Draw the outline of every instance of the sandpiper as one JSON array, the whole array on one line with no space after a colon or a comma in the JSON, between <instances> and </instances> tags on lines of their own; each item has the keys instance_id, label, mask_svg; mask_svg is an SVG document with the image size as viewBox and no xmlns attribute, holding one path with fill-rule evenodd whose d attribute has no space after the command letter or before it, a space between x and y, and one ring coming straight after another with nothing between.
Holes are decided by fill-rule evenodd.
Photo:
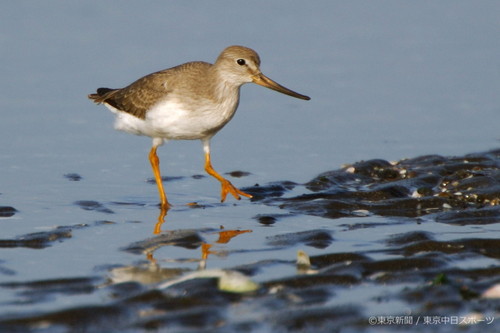
<instances>
[{"instance_id":1,"label":"sandpiper","mask_svg":"<svg viewBox=\"0 0 500 333\"><path fill-rule=\"evenodd\" d=\"M161 208L167 210L171 207L164 190L159 165L159 159L156 152L158 146L169 140L201 140L203 144L206 172L221 182L221 202L230 192L238 201L242 195L251 199L251 195L238 189L213 169L210 156L210 139L232 119L238 106L240 88L243 84L252 82L277 91L300 99L309 100L310 98L284 87L262 74L260 70L260 58L254 50L241 46L230 46L223 50L214 64L199 61L187 63L147 75L121 89L99 88L96 93L87 96L97 104L103 104L116 114L115 129L134 134L152 137L152 147L149 154L149 158L160 196Z\"/></svg>"}]
</instances>

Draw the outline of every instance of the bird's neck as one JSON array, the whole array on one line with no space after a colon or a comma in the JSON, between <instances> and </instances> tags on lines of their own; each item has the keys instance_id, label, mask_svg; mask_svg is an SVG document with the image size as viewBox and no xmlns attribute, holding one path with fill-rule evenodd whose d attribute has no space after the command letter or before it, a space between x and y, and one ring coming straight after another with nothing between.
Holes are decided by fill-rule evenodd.
<instances>
[{"instance_id":1,"label":"bird's neck","mask_svg":"<svg viewBox=\"0 0 500 333\"><path fill-rule=\"evenodd\" d=\"M213 95L218 102L223 101L227 99L234 99L239 100L239 94L240 88L242 84L238 82L237 84L234 79L230 76L224 75L219 74L221 73L215 73L214 78L211 83L211 88Z\"/></svg>"}]
</instances>

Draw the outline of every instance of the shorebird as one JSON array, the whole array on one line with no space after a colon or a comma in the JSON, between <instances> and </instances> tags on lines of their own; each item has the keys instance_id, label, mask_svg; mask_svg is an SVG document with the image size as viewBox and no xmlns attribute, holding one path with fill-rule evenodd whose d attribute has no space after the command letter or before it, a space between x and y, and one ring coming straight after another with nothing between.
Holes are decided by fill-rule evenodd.
<instances>
[{"instance_id":1,"label":"shorebird","mask_svg":"<svg viewBox=\"0 0 500 333\"><path fill-rule=\"evenodd\" d=\"M251 82L300 99L309 100L308 96L302 95L280 85L263 74L260 69L260 58L254 50L241 46L231 46L224 49L213 64L199 61L186 63L147 75L120 89L98 88L97 92L87 96L97 104L105 104L116 116L115 129L138 135L148 136L152 138L152 147L149 154L149 158L159 193L161 208L168 210L171 206L164 191L159 164L159 159L156 152L158 147L168 140L202 140L205 157L205 171L216 179L221 183L221 203L225 200L228 193L232 194L238 201L242 195L251 199L251 195L238 189L213 169L210 156L210 139L232 119L238 106L240 89L243 84Z\"/></svg>"}]
</instances>

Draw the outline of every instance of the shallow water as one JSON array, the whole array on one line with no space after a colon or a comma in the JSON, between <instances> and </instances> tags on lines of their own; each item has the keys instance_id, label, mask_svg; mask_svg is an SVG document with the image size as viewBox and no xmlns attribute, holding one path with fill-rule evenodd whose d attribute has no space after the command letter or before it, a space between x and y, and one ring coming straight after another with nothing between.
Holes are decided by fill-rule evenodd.
<instances>
[{"instance_id":1,"label":"shallow water","mask_svg":"<svg viewBox=\"0 0 500 333\"><path fill-rule=\"evenodd\" d=\"M321 174L305 184L282 181L243 188L255 198L231 204L199 202L195 205L176 205L163 217L139 218L160 209L139 201L106 202L79 200L70 205L76 216L87 216L87 223L62 225L0 241L2 252L15 258L2 263L3 281L0 285L5 312L0 319L0 328L9 331L146 331L150 330L295 331L337 330L344 327L357 331L369 331L375 328L398 331L404 327L419 330L453 331L459 323L443 322L452 318L475 322L461 325L471 331L495 329L500 302L497 296L487 296L500 281L499 258L500 150L449 158L433 155L391 163L380 159L360 162ZM24 214L6 206L2 208L7 222ZM441 322L417 326L417 321L437 317ZM68 182L85 183L76 173L65 177ZM399 318L398 322L387 323L385 318ZM30 279L17 280L19 275Z\"/></svg>"},{"instance_id":2,"label":"shallow water","mask_svg":"<svg viewBox=\"0 0 500 333\"><path fill-rule=\"evenodd\" d=\"M325 190L309 184L317 175L364 159L397 160L432 154L448 157L498 148L500 24L497 17L499 4L491 2L345 2L319 1L312 3L266 2L202 4L178 3L112 3L89 1L82 3L5 3L0 5L0 58L2 77L0 84L0 224L0 325L11 330L51 332L74 330L105 331L115 328L133 332L156 327L182 330L261 331L321 330L325 326L355 331L402 328L389 325L367 325L370 315L468 316L473 312L498 318L498 301L486 301L477 295L498 281L498 208L457 206L430 192L426 214L415 211L411 199L401 207L393 201L412 195L418 186L402 182L387 190L382 177L359 186L347 178L338 179ZM236 118L213 139L213 164L221 172L244 171L243 177L228 176L235 185L255 192L256 199L219 203L219 184L204 173L202 150L199 142L172 142L158 149L166 188L174 208L169 211L158 235L153 234L158 219L157 194L147 157L151 140L112 131L113 114L87 100L86 95L99 86L120 87L147 73L191 60L213 61L225 45L240 44L254 48L261 56L263 73L288 87L313 98L306 103L256 86L245 85ZM195 279L161 294L154 283L201 270L235 269L261 284L259 291L240 295L220 291L211 279ZM485 179L476 170L470 178L479 181L451 191L488 188L495 197L495 163ZM299 249L311 257L310 275L298 270L295 263ZM470 331L491 329L497 322L465 326ZM458 327L453 324L433 325L435 331L453 331ZM480 215L467 216L474 207ZM458 160L449 162L467 170Z\"/></svg>"}]
</instances>

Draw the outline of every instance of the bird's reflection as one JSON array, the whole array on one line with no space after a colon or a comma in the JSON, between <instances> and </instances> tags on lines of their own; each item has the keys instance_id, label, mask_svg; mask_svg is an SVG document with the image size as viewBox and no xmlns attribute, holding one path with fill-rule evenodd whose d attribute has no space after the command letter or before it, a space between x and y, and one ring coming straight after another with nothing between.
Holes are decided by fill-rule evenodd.
<instances>
[{"instance_id":1,"label":"bird's reflection","mask_svg":"<svg viewBox=\"0 0 500 333\"><path fill-rule=\"evenodd\" d=\"M233 238L241 234L246 233L252 232L252 230L227 230L223 229L223 230L217 232L219 236L215 243L216 244L226 244L230 242ZM216 250L210 250L213 248L214 244L203 242L201 246L201 259L199 267L200 269L204 269L206 265L206 261L210 254L217 255L221 255L222 253ZM160 206L160 212L156 223L154 229L153 234L158 235L162 233L161 228L165 221L167 214L171 207ZM148 260L154 260L153 254L152 252L147 255ZM194 202L186 205L193 207L198 207L198 204Z\"/></svg>"},{"instance_id":2,"label":"bird's reflection","mask_svg":"<svg viewBox=\"0 0 500 333\"><path fill-rule=\"evenodd\" d=\"M165 219L170 208L168 207L160 206L160 212L158 217L157 222L155 225L153 234L155 234L156 235L161 233L161 226L165 223Z\"/></svg>"},{"instance_id":3,"label":"bird's reflection","mask_svg":"<svg viewBox=\"0 0 500 333\"><path fill-rule=\"evenodd\" d=\"M233 238L241 234L246 233L252 232L252 230L223 230L218 232L219 237L215 244L227 244ZM206 266L206 262L210 254L219 255L223 254L222 252L214 250L209 250L215 245L208 243L202 243L201 249L202 251L202 255L199 267L200 269L204 269Z\"/></svg>"},{"instance_id":4,"label":"bird's reflection","mask_svg":"<svg viewBox=\"0 0 500 333\"><path fill-rule=\"evenodd\" d=\"M189 239L183 241L189 244L185 247L192 248L200 248L201 252L199 259L186 259L179 261L174 259L173 262L198 262L197 270L204 270L210 255L222 256L227 254L227 252L216 248L218 244L227 244L239 235L252 232L252 230L227 230L222 227L217 231L208 231L209 234L218 234L217 240L210 242L206 242L203 238L199 236L198 231L184 230L160 230L165 223L169 209L161 208L153 231L155 237L138 242L131 245L132 248L137 249L144 254L147 260L147 264L128 266L115 268L110 272L112 282L136 281L147 284L157 282L183 274L191 270L186 268L165 268L160 266L161 259L155 258L154 253L159 249L166 246L178 245L175 239Z\"/></svg>"},{"instance_id":5,"label":"bird's reflection","mask_svg":"<svg viewBox=\"0 0 500 333\"><path fill-rule=\"evenodd\" d=\"M156 223L154 228L154 232L152 232L156 235L161 233L161 228L164 223L168 212L171 208L171 206L168 206L160 205L160 212ZM200 206L197 202L192 202L185 205L192 208L198 208L204 206Z\"/></svg>"}]
</instances>

